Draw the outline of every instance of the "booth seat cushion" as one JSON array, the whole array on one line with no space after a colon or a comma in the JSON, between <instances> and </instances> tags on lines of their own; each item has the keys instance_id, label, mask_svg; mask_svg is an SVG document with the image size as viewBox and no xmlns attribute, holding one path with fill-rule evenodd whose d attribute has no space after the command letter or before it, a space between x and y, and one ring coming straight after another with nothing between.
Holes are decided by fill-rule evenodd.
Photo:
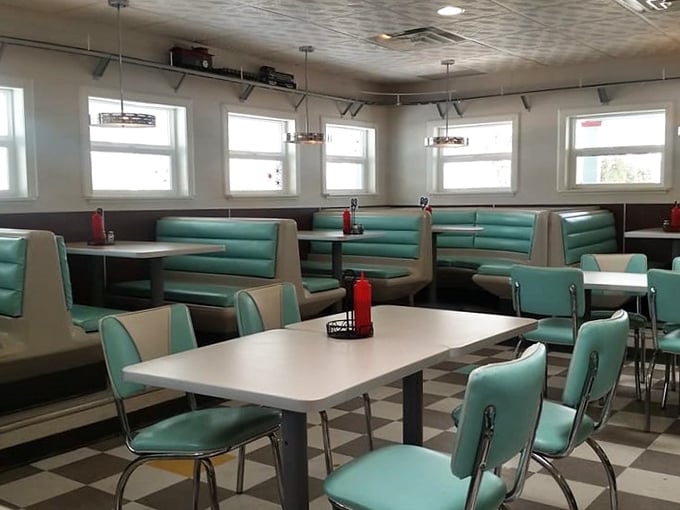
<instances>
[{"instance_id":1,"label":"booth seat cushion","mask_svg":"<svg viewBox=\"0 0 680 510\"><path fill-rule=\"evenodd\" d=\"M508 268L519 262L516 261L509 261L505 259L491 257L473 256L439 255L438 258L438 266L469 269L477 271L481 266L488 265L508 266Z\"/></svg>"},{"instance_id":2,"label":"booth seat cushion","mask_svg":"<svg viewBox=\"0 0 680 510\"><path fill-rule=\"evenodd\" d=\"M302 282L303 286L308 292L313 293L325 291L339 288L340 284L336 279L331 278L321 277L306 276L302 278Z\"/></svg>"},{"instance_id":3,"label":"booth seat cushion","mask_svg":"<svg viewBox=\"0 0 680 510\"><path fill-rule=\"evenodd\" d=\"M496 276L510 276L510 272L513 265L518 263L514 261L496 261L496 262L485 264L480 265L477 270L477 274L483 275Z\"/></svg>"},{"instance_id":4,"label":"booth seat cushion","mask_svg":"<svg viewBox=\"0 0 680 510\"><path fill-rule=\"evenodd\" d=\"M164 295L166 300L172 301L216 306L223 307L230 307L234 306L234 294L243 287L199 283L172 281L164 281ZM149 298L150 294L150 280L139 280L117 283L112 286L112 291L117 294L122 294L137 297Z\"/></svg>"},{"instance_id":5,"label":"booth seat cushion","mask_svg":"<svg viewBox=\"0 0 680 510\"><path fill-rule=\"evenodd\" d=\"M70 309L73 324L81 328L88 333L97 332L98 330L100 318L124 312L121 310L113 309L75 304L73 304Z\"/></svg>"},{"instance_id":6,"label":"booth seat cushion","mask_svg":"<svg viewBox=\"0 0 680 510\"><path fill-rule=\"evenodd\" d=\"M402 277L411 275L411 271L406 267L387 265L351 264L342 265L344 270L352 270L358 274L362 272L366 278L374 278L389 279ZM304 273L327 274L331 274L331 264L321 261L312 261L309 260L300 262Z\"/></svg>"}]
</instances>

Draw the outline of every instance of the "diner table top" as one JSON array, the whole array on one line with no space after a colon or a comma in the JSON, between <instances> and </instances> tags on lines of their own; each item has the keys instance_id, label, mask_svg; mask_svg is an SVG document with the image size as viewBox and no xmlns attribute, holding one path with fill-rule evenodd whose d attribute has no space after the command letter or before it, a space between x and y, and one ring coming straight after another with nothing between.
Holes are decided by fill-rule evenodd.
<instances>
[{"instance_id":1,"label":"diner table top","mask_svg":"<svg viewBox=\"0 0 680 510\"><path fill-rule=\"evenodd\" d=\"M382 237L386 234L382 231L365 231L361 234L345 234L340 230L300 230L296 233L299 240L319 241L336 241L340 242L353 241L358 241L364 239L370 239Z\"/></svg>"},{"instance_id":2,"label":"diner table top","mask_svg":"<svg viewBox=\"0 0 680 510\"><path fill-rule=\"evenodd\" d=\"M86 242L75 242L66 244L66 250L68 254L81 255L106 256L124 258L135 258L144 259L178 255L208 253L224 251L224 245L208 244L167 242L145 241L122 241L117 241L113 244L99 245L91 245Z\"/></svg>"},{"instance_id":3,"label":"diner table top","mask_svg":"<svg viewBox=\"0 0 680 510\"><path fill-rule=\"evenodd\" d=\"M647 273L641 273L616 272L594 271L583 271L584 281L584 288L591 290L599 290L621 292L647 293Z\"/></svg>"}]
</instances>

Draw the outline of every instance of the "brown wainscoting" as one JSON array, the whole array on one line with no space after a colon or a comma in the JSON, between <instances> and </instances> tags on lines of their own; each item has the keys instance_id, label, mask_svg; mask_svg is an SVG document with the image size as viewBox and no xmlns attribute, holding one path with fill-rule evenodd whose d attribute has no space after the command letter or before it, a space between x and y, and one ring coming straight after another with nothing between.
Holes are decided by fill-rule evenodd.
<instances>
[{"instance_id":1,"label":"brown wainscoting","mask_svg":"<svg viewBox=\"0 0 680 510\"><path fill-rule=\"evenodd\" d=\"M318 208L243 209L222 209L183 210L179 209L161 210L105 211L105 229L115 231L115 238L119 240L152 241L155 237L155 223L159 219L167 216L289 218L296 220L299 230L311 229L313 212ZM48 230L63 236L66 242L87 241L90 235L90 220L92 212L88 211L74 212L33 213L19 214L0 214L0 228L10 228ZM74 301L83 304L93 304L91 277L93 273L92 258L87 256L69 256L69 264ZM148 262L139 260L107 258L107 282L115 282L148 278ZM301 246L301 256L305 247Z\"/></svg>"}]
</instances>

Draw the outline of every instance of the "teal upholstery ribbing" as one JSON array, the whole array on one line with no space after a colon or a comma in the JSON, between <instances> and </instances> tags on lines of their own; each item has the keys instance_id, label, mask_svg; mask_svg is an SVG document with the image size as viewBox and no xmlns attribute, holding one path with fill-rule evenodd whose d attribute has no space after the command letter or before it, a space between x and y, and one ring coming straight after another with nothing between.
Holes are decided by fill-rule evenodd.
<instances>
[{"instance_id":1,"label":"teal upholstery ribbing","mask_svg":"<svg viewBox=\"0 0 680 510\"><path fill-rule=\"evenodd\" d=\"M517 345L518 351L523 340L534 341L564 345L574 345L579 325L585 313L585 295L582 270L570 267L552 268L516 265L511 268L511 279L513 306L518 316L525 314L545 316L539 320L537 329L523 335Z\"/></svg>"},{"instance_id":2,"label":"teal upholstery ribbing","mask_svg":"<svg viewBox=\"0 0 680 510\"><path fill-rule=\"evenodd\" d=\"M332 502L353 510L455 510L469 508L484 510L498 509L505 501L510 501L519 496L528 465L529 453L542 400L541 393L545 378L546 360L545 347L537 344L526 351L521 359L477 368L470 375L463 403L460 426L451 456L413 445L396 445L380 449L353 460L332 473L324 482L324 491ZM492 471L519 454L520 459L511 489Z\"/></svg>"},{"instance_id":3,"label":"teal upholstery ribbing","mask_svg":"<svg viewBox=\"0 0 680 510\"><path fill-rule=\"evenodd\" d=\"M612 213L607 214L566 216L561 218L564 253L564 260L567 265L578 263L582 255L597 253L617 253L616 231L614 217Z\"/></svg>"},{"instance_id":4,"label":"teal upholstery ribbing","mask_svg":"<svg viewBox=\"0 0 680 510\"><path fill-rule=\"evenodd\" d=\"M566 497L570 509L576 509L576 503L572 490L549 459L566 457L578 446L584 442L590 446L601 461L608 479L611 510L617 510L616 476L606 454L593 438L591 434L603 428L608 419L625 356L629 326L627 313L620 309L608 319L590 321L581 326L571 358L561 402L544 402L535 438L532 457L554 477ZM604 402L597 414L585 414L590 404L597 401Z\"/></svg>"},{"instance_id":5,"label":"teal upholstery ribbing","mask_svg":"<svg viewBox=\"0 0 680 510\"><path fill-rule=\"evenodd\" d=\"M194 395L189 395L190 410L162 420L138 430L131 429L125 411L124 400L146 390L145 385L123 381L122 371L126 366L166 354L180 352L197 347L188 310L185 305L177 304L103 318L100 324L101 340L112 389L125 435L128 449L138 457L127 466L121 475L116 489L114 507L118 510L122 508L124 488L132 472L142 464L151 460L173 458L194 460L194 509L197 504L201 466L206 468L212 510L219 510L214 468L210 458L264 437L269 437L274 452L277 475L280 471L280 459L276 434L280 421L280 413L275 410L258 407L235 408L219 407L197 410ZM240 461L237 492L241 492L243 475Z\"/></svg>"},{"instance_id":6,"label":"teal upholstery ribbing","mask_svg":"<svg viewBox=\"0 0 680 510\"><path fill-rule=\"evenodd\" d=\"M358 274L363 272L366 278L380 278L389 279L407 276L411 273L408 268L397 266L386 266L349 263L342 266L346 270L351 270ZM301 266L305 273L320 274L331 274L331 265L325 261L307 260L301 262Z\"/></svg>"},{"instance_id":7,"label":"teal upholstery ribbing","mask_svg":"<svg viewBox=\"0 0 680 510\"><path fill-rule=\"evenodd\" d=\"M17 237L0 237L0 314L12 317L18 317L22 316L26 260L26 246L27 242L25 238Z\"/></svg>"},{"instance_id":8,"label":"teal upholstery ribbing","mask_svg":"<svg viewBox=\"0 0 680 510\"><path fill-rule=\"evenodd\" d=\"M453 210L444 210L435 208L432 212L432 223L433 227L443 225L471 226L475 225L477 216L476 210L463 210L459 211ZM475 236L468 232L459 232L457 233L440 233L437 237L437 248L473 248Z\"/></svg>"},{"instance_id":9,"label":"teal upholstery ribbing","mask_svg":"<svg viewBox=\"0 0 680 510\"><path fill-rule=\"evenodd\" d=\"M291 283L282 283L272 285L240 290L236 294L234 299L238 327L240 336L248 335L271 329L277 329L301 321L295 288Z\"/></svg>"},{"instance_id":10,"label":"teal upholstery ribbing","mask_svg":"<svg viewBox=\"0 0 680 510\"><path fill-rule=\"evenodd\" d=\"M224 245L224 251L206 254L168 257L163 260L163 266L165 270L236 275L266 278L271 278L275 276L278 225L274 222L226 222L210 221L200 218L163 218L156 222L156 241L213 244Z\"/></svg>"},{"instance_id":11,"label":"teal upholstery ribbing","mask_svg":"<svg viewBox=\"0 0 680 510\"><path fill-rule=\"evenodd\" d=\"M164 295L166 300L170 301L226 307L234 306L234 294L243 287L178 281L169 280L164 283ZM151 294L150 280L138 280L115 283L110 286L113 293L145 298L149 298Z\"/></svg>"},{"instance_id":12,"label":"teal upholstery ribbing","mask_svg":"<svg viewBox=\"0 0 680 510\"><path fill-rule=\"evenodd\" d=\"M666 365L661 405L664 409L667 400L671 370L674 366L673 357L680 353L680 329L678 325L680 321L680 308L677 301L680 294L680 272L673 270L651 269L647 272L648 280L648 290L647 294L652 328L653 352L648 371L645 405L645 430L649 432L651 425L651 389L653 381L653 373L658 358L662 353L666 358Z\"/></svg>"}]
</instances>

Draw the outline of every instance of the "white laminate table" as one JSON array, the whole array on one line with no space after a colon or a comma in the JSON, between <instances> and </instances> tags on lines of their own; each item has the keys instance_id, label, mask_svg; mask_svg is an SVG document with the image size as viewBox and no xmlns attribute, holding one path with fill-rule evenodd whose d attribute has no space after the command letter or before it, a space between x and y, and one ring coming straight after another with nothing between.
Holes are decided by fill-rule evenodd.
<instances>
[{"instance_id":1,"label":"white laminate table","mask_svg":"<svg viewBox=\"0 0 680 510\"><path fill-rule=\"evenodd\" d=\"M623 236L627 239L665 239L671 241L671 254L672 258L680 256L680 231L674 232L665 231L661 228L647 228L638 230L626 231Z\"/></svg>"},{"instance_id":2,"label":"white laminate table","mask_svg":"<svg viewBox=\"0 0 680 510\"><path fill-rule=\"evenodd\" d=\"M422 370L447 358L449 348L435 342L421 342L405 337L389 338L385 336L351 341L329 339L324 332L285 329L268 331L132 365L124 369L124 380L160 387L242 401L282 409L282 429L284 504L285 510L308 510L307 413L326 409L360 395L369 390L402 378L404 386L404 409L411 410L404 415L404 442L422 444Z\"/></svg>"},{"instance_id":3,"label":"white laminate table","mask_svg":"<svg viewBox=\"0 0 680 510\"><path fill-rule=\"evenodd\" d=\"M440 233L466 233L475 234L484 230L483 227L468 225L433 225L431 230L432 244L432 280L428 289L428 299L430 303L435 303L437 300L437 269L438 265L437 258L437 239Z\"/></svg>"},{"instance_id":4,"label":"white laminate table","mask_svg":"<svg viewBox=\"0 0 680 510\"><path fill-rule=\"evenodd\" d=\"M151 297L150 302L151 306L159 306L163 304L164 298L162 271L162 258L169 256L210 253L224 251L224 245L139 241L118 241L111 245L90 245L85 242L66 243L67 254L95 256L94 272L95 300L100 306L103 299L105 280L105 257L112 257L138 259L148 259L150 264Z\"/></svg>"},{"instance_id":5,"label":"white laminate table","mask_svg":"<svg viewBox=\"0 0 680 510\"><path fill-rule=\"evenodd\" d=\"M647 292L647 273L612 272L588 271L583 271L584 283L585 290L595 290L619 292L630 292L643 294Z\"/></svg>"}]
</instances>

